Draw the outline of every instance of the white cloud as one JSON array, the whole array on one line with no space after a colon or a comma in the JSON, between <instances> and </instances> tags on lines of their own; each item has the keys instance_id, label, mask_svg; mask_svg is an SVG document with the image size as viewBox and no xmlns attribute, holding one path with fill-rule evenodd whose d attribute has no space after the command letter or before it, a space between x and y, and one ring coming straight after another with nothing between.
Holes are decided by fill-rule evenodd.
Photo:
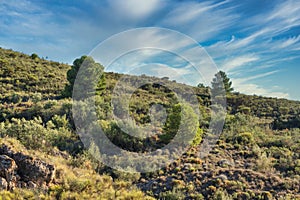
<instances>
[{"instance_id":1,"label":"white cloud","mask_svg":"<svg viewBox=\"0 0 300 200\"><path fill-rule=\"evenodd\" d=\"M285 22L289 22L289 24L293 24L298 23L300 22L298 21L300 18L298 14L300 13L300 2L297 0L286 0L288 1L283 1L283 2L277 5L267 18L264 18L268 21L270 21L276 19L281 19L285 21Z\"/></svg>"},{"instance_id":2,"label":"white cloud","mask_svg":"<svg viewBox=\"0 0 300 200\"><path fill-rule=\"evenodd\" d=\"M229 1L223 1L219 3L216 3L212 1L198 2L190 1L186 1L181 3L174 3L173 9L166 15L162 21L157 24L169 28L173 28L191 36L201 42L205 41L209 39L213 39L215 35L225 30L234 25L236 21L239 16L236 12L233 12L233 8L219 8L225 4Z\"/></svg>"},{"instance_id":3,"label":"white cloud","mask_svg":"<svg viewBox=\"0 0 300 200\"><path fill-rule=\"evenodd\" d=\"M255 94L258 95L270 97L285 98L290 98L290 95L287 93L283 92L275 91L271 89L267 89L256 84L244 83L237 83L233 85L233 86L236 91L240 91L243 93L251 95Z\"/></svg>"},{"instance_id":4,"label":"white cloud","mask_svg":"<svg viewBox=\"0 0 300 200\"><path fill-rule=\"evenodd\" d=\"M288 1L283 1L278 4L272 9L259 14L253 16L248 19L242 20L239 22L244 26L243 30L246 36L244 37L238 37L232 36L231 40L227 41L225 40L217 42L211 45L207 48L210 53L215 57L219 57L231 55L238 55L242 52L244 55L247 52L256 52L257 55L267 53L275 59L279 56L273 56L276 55L278 49L282 50L287 47L286 51L287 55L290 50L299 50L299 41L300 37L298 35L282 39L272 39L282 33L283 33L292 28L300 25L300 15L297 13L300 13L300 1L294 0L286 0ZM263 61L263 56L260 56Z\"/></svg>"},{"instance_id":5,"label":"white cloud","mask_svg":"<svg viewBox=\"0 0 300 200\"><path fill-rule=\"evenodd\" d=\"M167 14L166 18L165 18L164 22L171 25L185 24L190 22L194 20L198 17L205 12L206 12L212 8L212 6L208 3L210 2L204 2L200 3L194 2L187 2L183 4L181 4L173 10Z\"/></svg>"},{"instance_id":6,"label":"white cloud","mask_svg":"<svg viewBox=\"0 0 300 200\"><path fill-rule=\"evenodd\" d=\"M132 19L139 20L148 16L158 9L161 9L163 4L164 4L162 1L158 0L148 0L144 1L138 0L108 0L108 2L112 8L115 12L112 12L118 15L131 20Z\"/></svg>"},{"instance_id":7,"label":"white cloud","mask_svg":"<svg viewBox=\"0 0 300 200\"><path fill-rule=\"evenodd\" d=\"M28 53L35 52L45 52L43 56L47 56L52 59L71 62L74 58L88 53L95 45L115 33L140 26L160 26L177 30L190 36L200 42L211 42L207 49L212 58L217 61L224 70L235 76L240 75L245 80L238 87L251 88L266 94L271 91L263 91L261 86L249 84L245 81L254 81L255 76L249 77L245 71L257 74L256 78L261 77L260 71L268 71L272 73L278 68L272 69L280 63L298 58L300 47L300 34L282 36L289 30L300 25L300 1L296 0L281 1L276 3L270 2L270 8L253 16L248 16L247 11L239 10L239 4L226 1L176 1L166 0L162 1L156 0L108 0L99 2L88 0L82 2L82 7L71 6L67 3L58 12L54 5L47 7L48 3L36 2L25 0L0 1L0 30L11 38L1 37L1 45ZM136 44L142 44L149 47L158 45L162 47L167 46L169 50L179 53L187 57L192 57L192 64L206 66L213 63L205 53L197 51L190 47L186 41L176 37L171 39L157 32L149 32L125 38L117 44L120 49L108 47L99 56L109 56L110 52L118 51L124 46L132 47L132 40ZM149 53L145 51L140 53L135 57L130 57L131 61L123 64L134 66L140 64L145 64L145 60L155 59L161 54ZM209 68L202 67L201 72L204 76L210 73L209 77L216 71ZM178 67L175 57L169 64ZM120 70L124 70L124 65L120 65ZM192 72L191 68L183 69ZM214 42L220 37L220 41Z\"/></svg>"},{"instance_id":8,"label":"white cloud","mask_svg":"<svg viewBox=\"0 0 300 200\"><path fill-rule=\"evenodd\" d=\"M265 73L259 74L252 76L247 77L238 79L238 78L234 80L239 83L244 83L248 81L264 77L274 74L280 71L276 70L274 71L267 72Z\"/></svg>"},{"instance_id":9,"label":"white cloud","mask_svg":"<svg viewBox=\"0 0 300 200\"><path fill-rule=\"evenodd\" d=\"M112 71L126 73L130 73L142 66L145 71L141 73L153 75L154 72L161 72L161 74L156 76L168 76L172 79L175 79L174 74L172 76L171 72L176 72L182 76L181 78L178 77L177 81L181 81L185 78L185 82L192 85L196 85L200 82L209 84L213 77L218 70L216 66L204 49L199 46L194 40L180 33L166 29L156 28L147 28L145 29L135 29L118 34L103 42L92 51L90 55L95 58L96 61L101 63L105 66L107 71ZM145 68L144 66L168 66L174 71L166 70L159 70L155 67L155 71Z\"/></svg>"},{"instance_id":10,"label":"white cloud","mask_svg":"<svg viewBox=\"0 0 300 200\"><path fill-rule=\"evenodd\" d=\"M207 50L212 57L219 63L223 70L228 72L231 76L235 77L239 76L241 78L232 78L235 89L243 93L277 97L290 98L289 94L285 92L283 88L269 88L269 86L265 84L261 85L257 83L257 79L279 72L277 69L287 66L281 64L287 61L295 60L299 58L300 44L300 38L299 34L295 35L288 35L284 36L286 32L292 28L300 25L300 2L298 1L288 0L290 1L283 1L277 5L272 9L245 20L244 29L241 34L237 36L233 36L227 40L221 40L207 47ZM263 74L259 73L263 70L268 72ZM249 72L255 75L248 76Z\"/></svg>"},{"instance_id":11,"label":"white cloud","mask_svg":"<svg viewBox=\"0 0 300 200\"><path fill-rule=\"evenodd\" d=\"M264 73L246 77L242 78L232 78L233 86L235 90L243 93L251 95L255 94L258 95L271 97L286 98L290 98L290 95L286 92L279 91L283 89L278 86L275 86L266 88L254 83L251 83L253 80L266 77L274 74L280 72L277 70L274 71L272 71Z\"/></svg>"},{"instance_id":12,"label":"white cloud","mask_svg":"<svg viewBox=\"0 0 300 200\"><path fill-rule=\"evenodd\" d=\"M299 48L299 43L298 43L300 40L300 35L292 37L291 37L275 41L274 41L269 45L274 49L279 49L279 50L284 48L288 48L295 49L295 46L298 46Z\"/></svg>"},{"instance_id":13,"label":"white cloud","mask_svg":"<svg viewBox=\"0 0 300 200\"><path fill-rule=\"evenodd\" d=\"M0 8L1 13L16 15L18 16L20 11L27 13L35 12L37 11L41 11L41 9L37 6L31 2L27 0L11 0L9 1L1 1Z\"/></svg>"},{"instance_id":14,"label":"white cloud","mask_svg":"<svg viewBox=\"0 0 300 200\"><path fill-rule=\"evenodd\" d=\"M241 67L242 67L254 61L260 60L259 59L259 57L255 55L243 55L241 56L237 56L239 57L232 58L225 62L222 67L222 70L229 72Z\"/></svg>"}]
</instances>

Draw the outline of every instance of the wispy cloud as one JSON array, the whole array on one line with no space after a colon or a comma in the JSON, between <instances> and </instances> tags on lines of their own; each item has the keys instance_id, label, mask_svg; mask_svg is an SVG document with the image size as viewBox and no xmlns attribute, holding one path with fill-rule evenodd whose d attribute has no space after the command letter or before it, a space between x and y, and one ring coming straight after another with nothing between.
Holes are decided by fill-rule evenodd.
<instances>
[{"instance_id":1,"label":"wispy cloud","mask_svg":"<svg viewBox=\"0 0 300 200\"><path fill-rule=\"evenodd\" d=\"M260 86L256 84L248 83L239 83L237 80L234 85L235 90L240 91L244 92L242 93L253 95L253 94L258 95L272 97L286 98L290 98L290 97L289 93L277 91L283 88L277 89L279 88L269 89L271 88L266 89L265 87Z\"/></svg>"},{"instance_id":2,"label":"wispy cloud","mask_svg":"<svg viewBox=\"0 0 300 200\"><path fill-rule=\"evenodd\" d=\"M290 0L275 3L267 10L263 12L259 12L249 17L239 19L240 32L233 32L230 37L218 41L207 46L206 49L222 69L232 75L236 86L240 91L251 94L256 93L262 95L288 97L286 92L281 93L273 90L275 88L270 88L265 85L259 85L254 79L260 79L272 75L284 67L286 67L286 63L299 58L300 44L300 33L292 29L300 26L300 15L296 14L300 12L300 1Z\"/></svg>"},{"instance_id":3,"label":"wispy cloud","mask_svg":"<svg viewBox=\"0 0 300 200\"><path fill-rule=\"evenodd\" d=\"M296 0L286 0L288 1L284 1L276 6L272 12L270 12L268 17L264 18L265 20L266 21L279 20L285 23L286 24L286 28L288 28L299 25L300 23L300 16L298 15L300 12L300 2Z\"/></svg>"},{"instance_id":4,"label":"wispy cloud","mask_svg":"<svg viewBox=\"0 0 300 200\"><path fill-rule=\"evenodd\" d=\"M127 1L121 0L111 0L107 1L111 8L114 12L113 13L120 16L122 20L135 20L133 21L141 20L150 15L154 12L162 8L164 4L164 3L159 0L149 0L145 1L135 0L125 0Z\"/></svg>"},{"instance_id":5,"label":"wispy cloud","mask_svg":"<svg viewBox=\"0 0 300 200\"><path fill-rule=\"evenodd\" d=\"M232 7L221 7L229 2L227 1L223 1L219 3L212 1L197 2L193 1L185 1L180 3L174 3L173 9L167 13L163 20L156 24L166 27L178 30L193 37L194 38L202 42L212 38L219 33L229 28L234 25L239 16L238 13L234 12Z\"/></svg>"},{"instance_id":6,"label":"wispy cloud","mask_svg":"<svg viewBox=\"0 0 300 200\"><path fill-rule=\"evenodd\" d=\"M259 57L255 55L244 55L236 57L229 59L222 65L221 69L227 72L231 72L236 69L242 67L243 67L252 62L255 61L259 60Z\"/></svg>"},{"instance_id":7,"label":"wispy cloud","mask_svg":"<svg viewBox=\"0 0 300 200\"><path fill-rule=\"evenodd\" d=\"M267 72L265 73L259 74L252 76L247 77L238 79L239 78L235 79L238 83L244 83L248 81L256 79L265 77L279 72L280 71L276 70L274 71Z\"/></svg>"},{"instance_id":8,"label":"wispy cloud","mask_svg":"<svg viewBox=\"0 0 300 200\"><path fill-rule=\"evenodd\" d=\"M282 39L275 41L274 40L270 46L274 49L279 50L281 50L286 48L290 48L287 50L291 51L289 50L294 50L298 47L300 47L300 43L298 43L300 40L300 35L296 36L294 36Z\"/></svg>"},{"instance_id":9,"label":"wispy cloud","mask_svg":"<svg viewBox=\"0 0 300 200\"><path fill-rule=\"evenodd\" d=\"M190 0L184 1L174 0L167 0L163 1L153 0L142 1L138 0L108 0L98 1L86 0L62 1L56 0L50 1L17 0L5 1L0 1L0 45L28 53L35 52L42 56L47 56L52 59L71 63L75 58L88 53L99 43L114 34L133 28L155 26L173 29L188 35L204 46L208 53L221 69L227 71L241 92L268 95L286 96L286 92L281 93L258 81L269 76L279 76L276 72L288 66L293 61L300 61L300 34L299 30L300 24L300 1L296 0L276 1L269 2L259 1L244 2L232 0L211 0L200 1ZM155 33L143 33L147 35L133 37L135 42L146 46L156 45L167 46L174 51L179 47L186 48L183 54L191 56L194 63L204 66L212 62L208 59L202 59L204 54L197 57L197 52L192 47L187 48L184 40L177 39L171 40ZM161 54L155 53L139 52L138 57L131 56L131 62L123 60L123 65L132 66L140 64L154 63L167 64L175 68L183 68L180 73L190 76L185 72L196 73L189 65L180 63L180 59L173 59L168 63L163 61ZM127 37L118 43L119 47L132 45ZM119 51L108 46L107 51L102 53L109 57L109 52ZM211 73L203 68L203 75ZM120 65L119 69L124 71L126 67ZM194 76L189 80L197 80Z\"/></svg>"},{"instance_id":10,"label":"wispy cloud","mask_svg":"<svg viewBox=\"0 0 300 200\"><path fill-rule=\"evenodd\" d=\"M274 70L276 71L272 71L264 73L259 74L252 76L241 78L234 78L233 81L233 86L236 91L241 91L244 93L252 95L253 94L265 96L274 97L286 98L290 98L290 95L286 92L281 92L282 88L279 86L275 86L266 88L254 83L252 83L253 80L262 78L267 77L271 75L273 75L279 72L278 70Z\"/></svg>"},{"instance_id":11,"label":"wispy cloud","mask_svg":"<svg viewBox=\"0 0 300 200\"><path fill-rule=\"evenodd\" d=\"M199 46L194 40L178 32L166 29L156 28L151 28L135 29L121 33L105 41L93 50L90 55L94 57L99 62L106 66L108 71L115 71L125 73L130 73L134 70L143 67L144 73L147 74L153 75L153 73L158 71L155 66L168 66L174 72L181 75L186 81L185 82L192 85L196 85L201 82L210 83L215 74L218 70L214 63L204 49ZM171 72L170 70L158 70L162 74L159 76L169 76ZM151 70L151 66L154 66L155 71ZM184 79L179 79L177 75L177 80L181 81ZM174 73L170 78L174 77Z\"/></svg>"}]
</instances>

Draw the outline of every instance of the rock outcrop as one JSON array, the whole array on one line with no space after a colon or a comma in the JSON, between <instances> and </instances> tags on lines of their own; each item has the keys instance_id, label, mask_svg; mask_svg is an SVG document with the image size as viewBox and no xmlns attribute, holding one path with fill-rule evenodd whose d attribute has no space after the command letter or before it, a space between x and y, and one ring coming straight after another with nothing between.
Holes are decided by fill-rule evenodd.
<instances>
[{"instance_id":1,"label":"rock outcrop","mask_svg":"<svg viewBox=\"0 0 300 200\"><path fill-rule=\"evenodd\" d=\"M43 161L24 154L21 152L14 152L11 148L6 145L2 144L0 147L0 188L3 189L12 190L16 187L27 188L33 189L32 188L40 187L45 188L53 181L55 173L55 168L54 166Z\"/></svg>"}]
</instances>

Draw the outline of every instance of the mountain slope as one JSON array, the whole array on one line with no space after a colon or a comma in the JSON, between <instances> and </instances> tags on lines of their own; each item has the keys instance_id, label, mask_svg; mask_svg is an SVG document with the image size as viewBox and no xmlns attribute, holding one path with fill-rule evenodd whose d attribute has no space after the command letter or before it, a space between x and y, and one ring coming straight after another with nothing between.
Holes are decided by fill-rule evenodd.
<instances>
[{"instance_id":1,"label":"mountain slope","mask_svg":"<svg viewBox=\"0 0 300 200\"><path fill-rule=\"evenodd\" d=\"M76 133L72 116L72 102L70 98L63 98L61 94L67 82L66 75L71 66L38 58L35 54L30 56L10 50L0 49L0 83L1 87L0 96L0 121L1 149L8 145L15 152L21 152L26 155L53 165L56 171L52 181L44 186L38 184L33 180L28 180L21 175L19 182L24 182L23 186L17 186L11 191L1 191L0 196L15 199L35 198L48 199L112 199L116 198L133 199L157 198L164 199L300 199L300 102L281 99L271 98L234 93L227 96L227 108L228 112L223 132L212 152L206 157L200 160L199 153L199 148L201 144L193 146L180 158L170 165L153 173L131 174L122 173L105 166L97 161L89 151L83 148L83 144ZM145 84L134 91L129 103L129 113L135 120L137 125L149 124L152 118L149 114L152 105L157 104L163 105L171 116L176 116L176 110L178 103L174 94L168 87L184 92L192 89L198 98L201 117L199 123L200 137L211 137L213 133L209 131L208 127L210 120L210 89L206 87L194 87L155 77L124 75L109 72L105 74L106 89L96 99L96 109L99 122L105 129L106 134L113 143L129 151L143 152L160 148L169 142L177 128L167 120L166 125L155 129L157 134L143 140L130 137L118 127L112 115L111 103L113 91L121 77L128 82L132 80L142 80L146 82L153 82L157 84ZM22 174L21 167L17 166L17 174ZM0 176L8 183L7 177L3 177L0 166ZM134 87L127 87L123 90L134 90ZM28 188L34 184L37 188Z\"/></svg>"}]
</instances>

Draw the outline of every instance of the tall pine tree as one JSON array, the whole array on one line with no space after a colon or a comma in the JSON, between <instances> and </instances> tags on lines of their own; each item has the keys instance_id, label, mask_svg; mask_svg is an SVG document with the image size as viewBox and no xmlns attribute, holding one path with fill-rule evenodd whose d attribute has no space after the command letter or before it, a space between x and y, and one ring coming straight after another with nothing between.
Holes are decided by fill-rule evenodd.
<instances>
[{"instance_id":1,"label":"tall pine tree","mask_svg":"<svg viewBox=\"0 0 300 200\"><path fill-rule=\"evenodd\" d=\"M69 83L66 85L62 95L65 97L72 97L73 91L76 91L76 96L80 98L79 99L88 97L94 94L101 94L101 90L102 92L105 88L105 86L104 67L100 64L95 62L92 57L86 56L82 56L82 57L75 60L71 68L67 73L67 79ZM75 90L74 89L75 79L77 82ZM101 76L100 78L98 77Z\"/></svg>"},{"instance_id":2,"label":"tall pine tree","mask_svg":"<svg viewBox=\"0 0 300 200\"><path fill-rule=\"evenodd\" d=\"M232 87L232 81L231 83L230 78L228 78L225 72L221 71L219 71L219 72L215 74L215 79L214 77L212 83L211 81L212 87L212 94L215 96L228 94L234 91L234 89Z\"/></svg>"}]
</instances>

